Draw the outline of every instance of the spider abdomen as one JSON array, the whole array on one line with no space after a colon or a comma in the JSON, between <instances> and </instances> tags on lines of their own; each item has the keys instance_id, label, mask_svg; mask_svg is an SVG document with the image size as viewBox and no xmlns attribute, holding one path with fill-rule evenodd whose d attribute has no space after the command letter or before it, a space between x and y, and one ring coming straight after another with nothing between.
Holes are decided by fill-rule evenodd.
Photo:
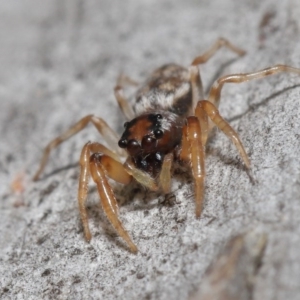
<instances>
[{"instance_id":1,"label":"spider abdomen","mask_svg":"<svg viewBox=\"0 0 300 300\"><path fill-rule=\"evenodd\" d=\"M157 111L162 110L171 112L179 116L184 117L190 114L192 107L192 93L188 69L175 64L167 64L155 70L149 78L140 88L137 92L135 98L136 101L133 107L137 116L148 112L149 111Z\"/></svg>"}]
</instances>

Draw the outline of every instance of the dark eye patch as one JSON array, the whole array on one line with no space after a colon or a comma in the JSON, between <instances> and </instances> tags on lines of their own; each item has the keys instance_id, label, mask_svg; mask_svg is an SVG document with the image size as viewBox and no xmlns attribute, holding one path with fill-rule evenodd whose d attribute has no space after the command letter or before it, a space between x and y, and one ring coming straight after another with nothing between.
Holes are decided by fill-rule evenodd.
<instances>
[{"instance_id":1,"label":"dark eye patch","mask_svg":"<svg viewBox=\"0 0 300 300\"><path fill-rule=\"evenodd\" d=\"M146 151L148 151L154 148L152 147L155 147L156 141L157 140L149 135L145 136L144 135L142 142L142 148Z\"/></svg>"},{"instance_id":2,"label":"dark eye patch","mask_svg":"<svg viewBox=\"0 0 300 300\"><path fill-rule=\"evenodd\" d=\"M158 139L162 138L163 136L163 131L160 129L156 129L154 132L155 138Z\"/></svg>"},{"instance_id":3,"label":"dark eye patch","mask_svg":"<svg viewBox=\"0 0 300 300\"><path fill-rule=\"evenodd\" d=\"M151 121L152 125L147 129L155 131L157 130L160 130L161 125L161 121L163 118L164 117L160 114L150 114L148 117L148 119Z\"/></svg>"},{"instance_id":4,"label":"dark eye patch","mask_svg":"<svg viewBox=\"0 0 300 300\"><path fill-rule=\"evenodd\" d=\"M152 123L156 123L158 122L163 118L161 114L149 114L148 118Z\"/></svg>"},{"instance_id":5,"label":"dark eye patch","mask_svg":"<svg viewBox=\"0 0 300 300\"><path fill-rule=\"evenodd\" d=\"M127 148L131 155L136 155L141 151L141 147L137 141L133 139L131 140L129 140L128 143Z\"/></svg>"},{"instance_id":6,"label":"dark eye patch","mask_svg":"<svg viewBox=\"0 0 300 300\"><path fill-rule=\"evenodd\" d=\"M118 143L119 147L122 148L126 148L128 143L129 142L125 139L120 139Z\"/></svg>"}]
</instances>

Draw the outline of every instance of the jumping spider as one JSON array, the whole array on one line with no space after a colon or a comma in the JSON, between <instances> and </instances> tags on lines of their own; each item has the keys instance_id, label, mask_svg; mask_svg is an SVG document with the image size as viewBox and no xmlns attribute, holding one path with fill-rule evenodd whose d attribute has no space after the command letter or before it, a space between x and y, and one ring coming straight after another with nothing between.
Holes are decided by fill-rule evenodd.
<instances>
[{"instance_id":1,"label":"jumping spider","mask_svg":"<svg viewBox=\"0 0 300 300\"><path fill-rule=\"evenodd\" d=\"M97 186L103 209L108 219L119 235L123 238L134 253L138 251L118 217L118 204L113 191L108 182L107 177L125 185L134 180L152 191L160 191L165 194L170 193L171 169L174 160L185 162L190 166L194 180L196 211L196 217L200 217L203 205L205 169L205 146L210 132L215 125L228 136L236 147L246 167L250 169L250 161L236 131L220 116L218 109L222 87L226 83L239 83L283 72L288 72L300 74L300 69L295 68L284 65L277 65L256 72L223 76L212 85L208 96L205 101L198 65L206 63L223 45L240 56L246 54L243 50L238 48L225 39L219 38L208 51L194 59L190 67L186 68L175 64L167 64L155 70L147 81L141 85L136 94L134 107L130 106L123 94L123 88L125 84L135 84L126 77L120 77L114 90L115 96L121 109L128 121L124 125L125 129L121 137L110 128L104 120L93 115L89 115L83 118L63 134L52 141L46 147L38 170L33 179L37 181L45 167L51 150L61 143L80 131L90 122L95 126L112 150L97 142L89 142L83 147L80 158L81 167L78 194L79 209L86 241L91 241L86 205L89 178L92 177Z\"/></svg>"}]
</instances>

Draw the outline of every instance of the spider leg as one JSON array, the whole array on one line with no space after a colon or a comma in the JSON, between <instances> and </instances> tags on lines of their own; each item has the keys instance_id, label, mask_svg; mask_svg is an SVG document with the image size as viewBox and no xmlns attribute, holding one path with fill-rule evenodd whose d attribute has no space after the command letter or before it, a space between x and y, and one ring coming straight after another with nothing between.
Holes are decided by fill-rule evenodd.
<instances>
[{"instance_id":1,"label":"spider leg","mask_svg":"<svg viewBox=\"0 0 300 300\"><path fill-rule=\"evenodd\" d=\"M240 56L243 56L246 52L242 49L237 47L228 41L228 40L223 38L219 38L212 46L212 47L203 54L199 56L198 56L193 60L192 65L197 65L205 63L222 47L225 47L234 52Z\"/></svg>"},{"instance_id":2,"label":"spider leg","mask_svg":"<svg viewBox=\"0 0 300 300\"><path fill-rule=\"evenodd\" d=\"M128 184L132 178L124 169L121 163L108 156L101 153L95 153L90 156L91 151L96 149L99 144L95 143L94 144L88 143L83 148L80 159L81 168L79 185L78 198L80 214L84 229L84 234L87 241L90 241L91 236L88 224L87 213L85 205L87 196L89 172L97 186L98 191L101 201L102 207L108 219L117 232L119 236L125 240L133 253L137 253L137 248L124 228L118 217L118 205L112 189L107 180L106 176L107 176L123 184Z\"/></svg>"},{"instance_id":3,"label":"spider leg","mask_svg":"<svg viewBox=\"0 0 300 300\"><path fill-rule=\"evenodd\" d=\"M119 86L114 87L114 91L115 97L121 110L125 116L127 120L131 120L133 119L135 115L132 108L129 104L127 100L124 95L123 88Z\"/></svg>"},{"instance_id":4,"label":"spider leg","mask_svg":"<svg viewBox=\"0 0 300 300\"><path fill-rule=\"evenodd\" d=\"M195 107L198 100L200 99L204 99L204 95L202 82L199 70L198 65L206 63L221 47L225 47L234 52L240 56L243 56L245 53L245 51L235 46L227 40L223 38L219 38L212 46L212 47L203 54L199 56L196 57L193 61L190 67L189 66L190 79L192 90L193 108Z\"/></svg>"},{"instance_id":5,"label":"spider leg","mask_svg":"<svg viewBox=\"0 0 300 300\"><path fill-rule=\"evenodd\" d=\"M181 149L179 157L181 161L182 160L186 162L189 162L190 160L189 146L188 135L188 129L187 125L184 125L182 131L182 136Z\"/></svg>"},{"instance_id":6,"label":"spider leg","mask_svg":"<svg viewBox=\"0 0 300 300\"><path fill-rule=\"evenodd\" d=\"M197 108L200 112L201 110L206 113L215 125L229 137L234 144L238 150L245 164L248 169L250 168L250 161L247 155L242 143L239 138L237 133L229 124L229 123L224 120L219 113L218 110L215 105L214 105L210 102L206 100L198 101Z\"/></svg>"},{"instance_id":7,"label":"spider leg","mask_svg":"<svg viewBox=\"0 0 300 300\"><path fill-rule=\"evenodd\" d=\"M191 88L192 92L192 106L194 110L194 108L196 104L199 99L204 99L204 95L203 86L199 70L198 66L194 65L191 65L189 68L189 72Z\"/></svg>"},{"instance_id":8,"label":"spider leg","mask_svg":"<svg viewBox=\"0 0 300 300\"><path fill-rule=\"evenodd\" d=\"M117 81L117 85L121 87L125 87L126 85L137 86L139 85L139 83L130 77L121 73L118 77Z\"/></svg>"},{"instance_id":9,"label":"spider leg","mask_svg":"<svg viewBox=\"0 0 300 300\"><path fill-rule=\"evenodd\" d=\"M263 78L268 76L284 72L290 73L294 73L300 75L300 69L292 67L285 65L275 65L275 66L263 69L255 72L235 74L224 76L218 79L213 85L210 90L208 100L214 104L217 108L219 106L221 91L225 83L240 83L248 81L255 79Z\"/></svg>"},{"instance_id":10,"label":"spider leg","mask_svg":"<svg viewBox=\"0 0 300 300\"><path fill-rule=\"evenodd\" d=\"M166 194L170 193L171 183L171 170L172 164L174 157L173 152L166 154L164 158L161 170L159 177L159 181L164 194Z\"/></svg>"},{"instance_id":11,"label":"spider leg","mask_svg":"<svg viewBox=\"0 0 300 300\"><path fill-rule=\"evenodd\" d=\"M205 161L204 163L205 155L205 151L202 143L201 134L201 130L200 125L198 120L196 116L191 116L187 118L187 123L183 129L186 133L183 136L182 144L184 148L182 150L188 153L188 157L181 154L181 158L189 158L191 165L192 173L194 180L195 187L196 217L200 217L202 210L203 206L204 190L205 168Z\"/></svg>"},{"instance_id":12,"label":"spider leg","mask_svg":"<svg viewBox=\"0 0 300 300\"><path fill-rule=\"evenodd\" d=\"M88 189L88 185L90 176L89 163L89 158L90 154L89 147L89 143L83 147L80 157L80 173L78 191L78 199L79 211L84 231L84 235L87 242L91 240L91 235L88 223L88 217L86 208L86 204Z\"/></svg>"},{"instance_id":13,"label":"spider leg","mask_svg":"<svg viewBox=\"0 0 300 300\"><path fill-rule=\"evenodd\" d=\"M115 86L114 91L115 97L121 110L125 116L127 120L132 120L135 116L134 112L132 108L129 104L125 96L124 95L124 91L123 89L125 85L130 85L137 86L138 84L137 82L125 75L121 74L118 79L117 81L117 85Z\"/></svg>"},{"instance_id":14,"label":"spider leg","mask_svg":"<svg viewBox=\"0 0 300 300\"><path fill-rule=\"evenodd\" d=\"M68 130L50 142L44 149L43 156L38 169L33 178L34 181L38 180L45 167L49 157L51 150L55 148L63 142L71 137L83 129L91 122L101 134L105 140L113 150L121 156L125 156L124 150L118 147L118 143L119 137L117 133L109 127L109 126L104 120L93 115L88 115L79 121ZM107 154L115 158L115 159L119 159L117 154L114 153L110 150L104 146L102 146L102 152Z\"/></svg>"},{"instance_id":15,"label":"spider leg","mask_svg":"<svg viewBox=\"0 0 300 300\"><path fill-rule=\"evenodd\" d=\"M209 122L209 121L212 122L208 119L208 115L207 114L201 105L202 101L198 101L195 111L195 115L198 119L200 123L201 133L201 138L203 146L205 146L207 141L208 136L210 127L212 127Z\"/></svg>"}]
</instances>

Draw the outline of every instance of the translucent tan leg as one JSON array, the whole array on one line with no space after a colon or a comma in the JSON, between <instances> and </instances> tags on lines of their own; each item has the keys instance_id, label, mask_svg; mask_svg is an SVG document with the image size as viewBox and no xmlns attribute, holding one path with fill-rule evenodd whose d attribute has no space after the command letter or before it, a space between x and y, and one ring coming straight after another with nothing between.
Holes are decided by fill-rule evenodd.
<instances>
[{"instance_id":1,"label":"translucent tan leg","mask_svg":"<svg viewBox=\"0 0 300 300\"><path fill-rule=\"evenodd\" d=\"M89 176L90 178L89 162L90 154L89 147L90 143L87 143L83 148L80 157L80 174L78 192L78 202L80 215L84 231L84 234L86 241L90 241L92 236L91 235L88 223L88 217L86 207L86 203L88 190Z\"/></svg>"},{"instance_id":2,"label":"translucent tan leg","mask_svg":"<svg viewBox=\"0 0 300 300\"><path fill-rule=\"evenodd\" d=\"M245 51L235 46L227 40L223 38L219 38L208 51L207 51L202 55L196 57L193 61L189 69L190 75L190 79L192 88L193 108L195 108L197 101L204 99L203 85L202 84L200 73L198 67L198 65L205 63L222 47L225 47L234 52L240 56L244 55Z\"/></svg>"},{"instance_id":3,"label":"translucent tan leg","mask_svg":"<svg viewBox=\"0 0 300 300\"><path fill-rule=\"evenodd\" d=\"M189 148L190 146L188 140L188 128L186 123L183 127L182 134L181 150L180 155L180 160L182 160L188 163L189 161L190 163L190 153Z\"/></svg>"},{"instance_id":4,"label":"translucent tan leg","mask_svg":"<svg viewBox=\"0 0 300 300\"><path fill-rule=\"evenodd\" d=\"M234 144L238 150L247 168L250 168L250 161L247 155L242 143L239 138L237 133L235 131L220 115L217 108L210 102L208 101L204 100L198 102L197 107L198 107L206 113L216 126L228 136Z\"/></svg>"},{"instance_id":5,"label":"translucent tan leg","mask_svg":"<svg viewBox=\"0 0 300 300\"><path fill-rule=\"evenodd\" d=\"M84 228L84 232L86 240L90 242L91 236L90 231L88 225L87 214L85 204L87 199L88 185L90 174L89 166L90 158L91 153L102 152L103 146L99 143L91 143L89 142L83 147L80 158L80 168L81 166L79 183L78 196L79 209L82 222ZM113 168L109 168L109 160L105 164L105 160L106 155L103 156L104 160L104 164L108 170L112 169L112 175L110 174L111 177L117 181L122 183L122 177L124 182L128 183L130 176L122 170L122 165L113 161ZM115 173L120 174L121 178L113 178Z\"/></svg>"},{"instance_id":6,"label":"translucent tan leg","mask_svg":"<svg viewBox=\"0 0 300 300\"><path fill-rule=\"evenodd\" d=\"M211 88L208 99L211 102L217 107L219 106L221 91L225 83L240 83L248 81L255 79L263 78L267 76L276 74L284 72L290 73L294 73L300 75L300 69L292 67L290 67L286 65L275 65L275 66L254 72L241 74L235 74L224 76L220 78L215 82Z\"/></svg>"},{"instance_id":7,"label":"translucent tan leg","mask_svg":"<svg viewBox=\"0 0 300 300\"><path fill-rule=\"evenodd\" d=\"M169 153L165 155L162 166L161 171L159 177L159 181L164 194L166 194L170 193L171 185L171 169L173 161L173 153Z\"/></svg>"},{"instance_id":8,"label":"translucent tan leg","mask_svg":"<svg viewBox=\"0 0 300 300\"><path fill-rule=\"evenodd\" d=\"M204 99L204 95L203 86L199 70L198 66L192 65L189 68L190 81L191 85L192 93L192 108L194 109L196 105L198 100Z\"/></svg>"},{"instance_id":9,"label":"translucent tan leg","mask_svg":"<svg viewBox=\"0 0 300 300\"><path fill-rule=\"evenodd\" d=\"M87 241L90 241L91 235L88 224L88 220L86 208L85 206L87 197L89 172L97 186L103 209L107 217L117 232L127 243L133 253L137 253L137 248L127 233L118 217L118 205L112 189L107 181L106 176L107 176L123 184L129 184L132 178L124 169L121 163L106 155L99 153L95 153L91 156L90 156L92 148L96 149L99 144L87 143L84 147L81 154L80 161L81 168L79 186L78 195L78 199L80 214L83 225L85 237Z\"/></svg>"},{"instance_id":10,"label":"translucent tan leg","mask_svg":"<svg viewBox=\"0 0 300 300\"><path fill-rule=\"evenodd\" d=\"M123 89L125 85L132 85L137 87L138 83L127 76L121 74L117 80L117 84L114 89L114 94L120 108L125 116L127 120L132 120L135 116L135 115L132 108L129 104L125 96L124 97L124 93Z\"/></svg>"},{"instance_id":11,"label":"translucent tan leg","mask_svg":"<svg viewBox=\"0 0 300 300\"><path fill-rule=\"evenodd\" d=\"M200 217L203 207L204 190L205 168L205 161L204 163L205 155L205 151L201 139L201 130L199 122L197 117L192 116L187 118L187 140L189 145L189 149L191 164L192 174L194 179L195 189L196 217Z\"/></svg>"},{"instance_id":12,"label":"translucent tan leg","mask_svg":"<svg viewBox=\"0 0 300 300\"><path fill-rule=\"evenodd\" d=\"M34 181L38 180L45 167L49 157L50 151L83 129L91 122L101 134L105 140L114 151L120 155L125 156L124 150L118 147L118 143L119 137L116 132L112 130L104 120L93 115L89 115L84 117L68 130L64 133L53 140L45 147L44 152L39 168L33 178ZM116 157L116 154L111 155L112 151L102 145L103 149L102 152L106 153L111 156Z\"/></svg>"},{"instance_id":13,"label":"translucent tan leg","mask_svg":"<svg viewBox=\"0 0 300 300\"><path fill-rule=\"evenodd\" d=\"M122 74L120 74L117 80L117 86L119 86L123 88L124 87L129 85L134 86L138 86L139 84L138 82L126 75Z\"/></svg>"},{"instance_id":14,"label":"translucent tan leg","mask_svg":"<svg viewBox=\"0 0 300 300\"><path fill-rule=\"evenodd\" d=\"M213 45L210 49L203 54L199 56L198 56L193 60L192 65L197 65L202 64L208 61L221 47L225 47L234 52L240 56L243 56L246 52L242 49L237 47L231 43L226 39L222 38L219 38Z\"/></svg>"},{"instance_id":15,"label":"translucent tan leg","mask_svg":"<svg viewBox=\"0 0 300 300\"><path fill-rule=\"evenodd\" d=\"M124 95L123 88L119 86L116 86L114 89L114 93L120 108L127 120L131 120L133 119L135 115L132 108L129 104Z\"/></svg>"},{"instance_id":16,"label":"translucent tan leg","mask_svg":"<svg viewBox=\"0 0 300 300\"><path fill-rule=\"evenodd\" d=\"M206 144L209 132L209 122L207 113L205 111L202 106L202 101L198 101L195 111L195 115L198 119L200 123L201 133L201 138L203 146L207 145Z\"/></svg>"}]
</instances>

